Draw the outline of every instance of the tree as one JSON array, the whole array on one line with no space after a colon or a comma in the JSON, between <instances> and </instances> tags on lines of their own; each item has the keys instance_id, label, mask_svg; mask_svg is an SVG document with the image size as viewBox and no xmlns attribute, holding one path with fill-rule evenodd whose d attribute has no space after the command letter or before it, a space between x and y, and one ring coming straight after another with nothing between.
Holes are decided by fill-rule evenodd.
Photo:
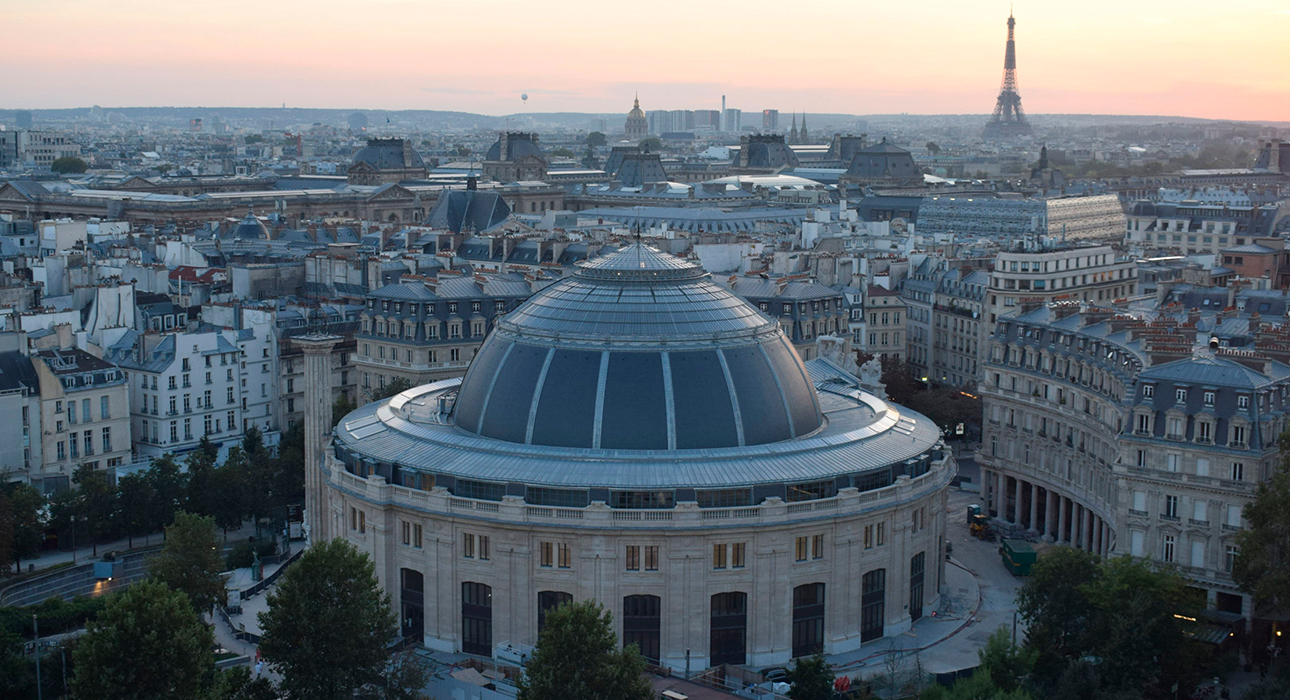
<instances>
[{"instance_id":1,"label":"tree","mask_svg":"<svg viewBox=\"0 0 1290 700\"><path fill-rule=\"evenodd\" d=\"M926 150L934 156L938 155L942 149L939 145L934 142L930 141L926 143Z\"/></svg>"},{"instance_id":2,"label":"tree","mask_svg":"<svg viewBox=\"0 0 1290 700\"><path fill-rule=\"evenodd\" d=\"M156 497L151 483L144 473L132 473L120 478L118 482L118 490L117 504L119 509L118 520L120 527L125 530L130 539L130 546L133 547L133 537L151 532L153 514L151 505Z\"/></svg>"},{"instance_id":3,"label":"tree","mask_svg":"<svg viewBox=\"0 0 1290 700\"><path fill-rule=\"evenodd\" d=\"M347 393L342 393L336 399L333 404L333 428L347 415L359 406L350 399Z\"/></svg>"},{"instance_id":4,"label":"tree","mask_svg":"<svg viewBox=\"0 0 1290 700\"><path fill-rule=\"evenodd\" d=\"M591 147L604 147L607 143L607 138L604 133L597 131L592 131L586 135L586 144Z\"/></svg>"},{"instance_id":5,"label":"tree","mask_svg":"<svg viewBox=\"0 0 1290 700\"><path fill-rule=\"evenodd\" d=\"M224 602L226 591L223 579L220 575L222 564L214 519L180 511L176 516L174 523L166 529L166 543L162 550L149 564L152 579L166 584L173 590L185 593L196 611L202 613L209 611L214 604Z\"/></svg>"},{"instance_id":6,"label":"tree","mask_svg":"<svg viewBox=\"0 0 1290 700\"><path fill-rule=\"evenodd\" d=\"M577 698L591 700L647 700L653 696L650 684L644 678L645 664L635 644L621 649L613 629L612 615L593 599L574 603L565 603L546 613L544 626L519 684L518 700L556 700L564 698Z\"/></svg>"},{"instance_id":7,"label":"tree","mask_svg":"<svg viewBox=\"0 0 1290 700\"><path fill-rule=\"evenodd\" d=\"M335 539L314 545L282 576L275 590L267 595L268 611L259 614L262 633L261 650L264 658L282 677L281 687L289 698L347 698L364 685L382 681L389 655L386 647L397 631L397 620L387 595L380 589L371 559L343 539Z\"/></svg>"},{"instance_id":8,"label":"tree","mask_svg":"<svg viewBox=\"0 0 1290 700\"><path fill-rule=\"evenodd\" d=\"M576 158L576 153L567 148L561 147L552 150L549 155L568 158Z\"/></svg>"},{"instance_id":9,"label":"tree","mask_svg":"<svg viewBox=\"0 0 1290 700\"><path fill-rule=\"evenodd\" d=\"M425 667L413 652L404 652L395 655L389 662L383 679L377 684L371 684L361 689L358 695L360 700L425 700L427 697L423 690L431 678Z\"/></svg>"},{"instance_id":10,"label":"tree","mask_svg":"<svg viewBox=\"0 0 1290 700\"><path fill-rule=\"evenodd\" d=\"M148 510L149 532L160 530L172 522L176 512L185 506L188 483L188 476L181 471L171 455L168 454L154 460L145 474L155 499Z\"/></svg>"},{"instance_id":11,"label":"tree","mask_svg":"<svg viewBox=\"0 0 1290 700\"><path fill-rule=\"evenodd\" d=\"M184 595L159 582L141 580L116 594L96 620L91 622L73 653L75 672L71 683L74 696L80 700L186 700L200 696L203 681L213 670L213 633L198 617Z\"/></svg>"},{"instance_id":12,"label":"tree","mask_svg":"<svg viewBox=\"0 0 1290 700\"><path fill-rule=\"evenodd\" d=\"M978 651L980 667L988 673L993 686L1007 693L1020 688L1022 681L1031 671L1038 655L1037 650L1023 648L1013 643L1008 628L1001 626L989 638L985 646Z\"/></svg>"},{"instance_id":13,"label":"tree","mask_svg":"<svg viewBox=\"0 0 1290 700\"><path fill-rule=\"evenodd\" d=\"M1046 652L1062 656L1078 655L1084 646L1097 613L1083 587L1097 580L1101 573L1100 564L1096 555L1073 547L1060 547L1049 550L1032 566L1030 576L1018 593L1016 600L1019 614L1026 624L1027 640Z\"/></svg>"},{"instance_id":14,"label":"tree","mask_svg":"<svg viewBox=\"0 0 1290 700\"><path fill-rule=\"evenodd\" d=\"M832 700L833 695L834 673L823 655L817 654L811 657L798 659L787 675L790 686L787 696L795 700Z\"/></svg>"},{"instance_id":15,"label":"tree","mask_svg":"<svg viewBox=\"0 0 1290 700\"><path fill-rule=\"evenodd\" d=\"M65 156L56 159L52 162L50 167L53 172L61 174L78 174L86 172L88 166L86 162L80 158L72 156Z\"/></svg>"},{"instance_id":16,"label":"tree","mask_svg":"<svg viewBox=\"0 0 1290 700\"><path fill-rule=\"evenodd\" d=\"M249 145L250 144L260 143L264 140L262 135L258 134L251 134L244 137L244 142Z\"/></svg>"},{"instance_id":17,"label":"tree","mask_svg":"<svg viewBox=\"0 0 1290 700\"><path fill-rule=\"evenodd\" d=\"M370 401L373 402L387 399L415 386L410 380L403 378L397 378L385 384L385 386L372 391Z\"/></svg>"},{"instance_id":18,"label":"tree","mask_svg":"<svg viewBox=\"0 0 1290 700\"><path fill-rule=\"evenodd\" d=\"M238 666L221 671L216 671L210 690L206 696L210 700L277 700L278 696L271 682L265 678L252 678L250 669L246 666Z\"/></svg>"},{"instance_id":19,"label":"tree","mask_svg":"<svg viewBox=\"0 0 1290 700\"><path fill-rule=\"evenodd\" d=\"M1280 436L1282 463L1266 482L1260 483L1254 500L1246 506L1243 514L1249 525L1237 534L1235 540L1238 550L1232 573L1233 579L1254 598L1256 606L1283 610L1290 601L1290 430Z\"/></svg>"},{"instance_id":20,"label":"tree","mask_svg":"<svg viewBox=\"0 0 1290 700\"><path fill-rule=\"evenodd\" d=\"M663 144L659 138L655 137L650 137L640 141L638 145L641 150L652 152L662 150Z\"/></svg>"}]
</instances>

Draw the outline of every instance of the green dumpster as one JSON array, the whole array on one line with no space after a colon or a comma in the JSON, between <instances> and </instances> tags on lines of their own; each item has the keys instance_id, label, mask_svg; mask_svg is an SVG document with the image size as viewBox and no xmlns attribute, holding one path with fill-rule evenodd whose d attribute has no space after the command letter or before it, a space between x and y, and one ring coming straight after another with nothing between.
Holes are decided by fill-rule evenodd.
<instances>
[{"instance_id":1,"label":"green dumpster","mask_svg":"<svg viewBox=\"0 0 1290 700\"><path fill-rule=\"evenodd\" d=\"M1030 568L1037 559L1037 553L1029 543L1023 540L1013 539L1003 539L1001 550L1002 561L1006 568L1015 576L1027 576L1030 572Z\"/></svg>"}]
</instances>

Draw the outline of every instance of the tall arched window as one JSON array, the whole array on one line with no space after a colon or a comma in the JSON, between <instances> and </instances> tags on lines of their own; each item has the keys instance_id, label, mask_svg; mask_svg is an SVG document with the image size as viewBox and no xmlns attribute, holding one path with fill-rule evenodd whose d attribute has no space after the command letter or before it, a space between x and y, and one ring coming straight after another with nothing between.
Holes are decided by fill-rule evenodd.
<instances>
[{"instance_id":1,"label":"tall arched window","mask_svg":"<svg viewBox=\"0 0 1290 700\"><path fill-rule=\"evenodd\" d=\"M492 656L492 611L491 604L492 598L491 587L485 584L472 582L462 582L462 653Z\"/></svg>"},{"instance_id":2,"label":"tall arched window","mask_svg":"<svg viewBox=\"0 0 1290 700\"><path fill-rule=\"evenodd\" d=\"M547 613L562 604L572 603L574 597L569 593L557 591L540 591L538 594L538 631L541 632L545 625L546 617Z\"/></svg>"},{"instance_id":3,"label":"tall arched window","mask_svg":"<svg viewBox=\"0 0 1290 700\"><path fill-rule=\"evenodd\" d=\"M742 592L717 593L711 597L710 630L710 647L709 664L713 666L722 664L743 665L746 661L747 594Z\"/></svg>"},{"instance_id":4,"label":"tall arched window","mask_svg":"<svg viewBox=\"0 0 1290 700\"><path fill-rule=\"evenodd\" d=\"M637 645L643 658L649 663L658 665L660 660L661 600L658 596L646 595L632 595L623 598L623 643L625 647L631 644Z\"/></svg>"},{"instance_id":5,"label":"tall arched window","mask_svg":"<svg viewBox=\"0 0 1290 700\"><path fill-rule=\"evenodd\" d=\"M810 583L795 587L793 591L792 654L793 658L823 653L825 597L825 583Z\"/></svg>"}]
</instances>

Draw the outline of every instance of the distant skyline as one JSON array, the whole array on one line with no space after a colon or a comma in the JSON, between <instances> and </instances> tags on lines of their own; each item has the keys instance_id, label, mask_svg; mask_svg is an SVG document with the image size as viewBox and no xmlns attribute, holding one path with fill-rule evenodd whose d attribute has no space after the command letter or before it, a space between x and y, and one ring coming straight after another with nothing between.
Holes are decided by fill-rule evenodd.
<instances>
[{"instance_id":1,"label":"distant skyline","mask_svg":"<svg viewBox=\"0 0 1290 700\"><path fill-rule=\"evenodd\" d=\"M285 0L191 4L159 0L40 0L0 0L0 15L10 29L0 47L0 65L6 65L0 109L169 106L290 107L452 110L496 115L529 112L627 112L637 91L644 109L718 109L724 93L729 106L751 111L869 114L986 114L992 110L1001 78L1009 2L992 0L877 3L846 1L695 3L668 12L591 0L440 2L436 0ZM1144 114L1263 121L1290 119L1290 49L1276 42L1290 33L1290 1L1240 0L1220 5L1196 0L1088 0L1082 3L1016 2L1018 73L1023 104L1028 114Z\"/></svg>"}]
</instances>

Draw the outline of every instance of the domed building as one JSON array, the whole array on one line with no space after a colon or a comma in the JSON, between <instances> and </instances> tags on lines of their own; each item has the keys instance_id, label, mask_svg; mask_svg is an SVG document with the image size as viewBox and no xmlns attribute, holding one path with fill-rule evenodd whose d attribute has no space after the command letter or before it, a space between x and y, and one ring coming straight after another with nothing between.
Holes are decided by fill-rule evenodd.
<instances>
[{"instance_id":1,"label":"domed building","mask_svg":"<svg viewBox=\"0 0 1290 700\"><path fill-rule=\"evenodd\" d=\"M637 96L634 101L634 106L629 112L626 118L624 128L625 138L629 140L640 140L649 137L649 125L645 114L639 104L639 97Z\"/></svg>"},{"instance_id":2,"label":"domed building","mask_svg":"<svg viewBox=\"0 0 1290 700\"><path fill-rule=\"evenodd\" d=\"M428 174L428 168L420 155L413 147L410 141L397 138L375 138L367 140L367 145L356 152L347 171L347 180L350 184L365 185L379 185L417 179L425 179Z\"/></svg>"},{"instance_id":3,"label":"domed building","mask_svg":"<svg viewBox=\"0 0 1290 700\"><path fill-rule=\"evenodd\" d=\"M271 238L269 229L254 213L249 207L247 213L236 225L229 228L221 237L226 240L243 239L250 240L254 239L267 240Z\"/></svg>"},{"instance_id":4,"label":"domed building","mask_svg":"<svg viewBox=\"0 0 1290 700\"><path fill-rule=\"evenodd\" d=\"M379 578L401 612L403 634L438 650L490 656L506 646L522 649L535 643L546 612L563 601L595 599L613 611L617 634L656 665L697 670L720 663L770 665L817 652L838 653L904 630L937 604L943 581L946 489L957 468L935 424L861 389L853 376L822 359L803 364L776 321L715 283L697 265L637 244L582 264L574 274L542 290L498 321L463 377L424 385L354 411L341 420L327 443L326 356L319 349L307 384L317 397L306 430L323 445L306 477L311 538L344 537L373 557ZM461 318L492 313L491 309L457 308ZM398 309L368 308L376 316Z\"/></svg>"}]
</instances>

